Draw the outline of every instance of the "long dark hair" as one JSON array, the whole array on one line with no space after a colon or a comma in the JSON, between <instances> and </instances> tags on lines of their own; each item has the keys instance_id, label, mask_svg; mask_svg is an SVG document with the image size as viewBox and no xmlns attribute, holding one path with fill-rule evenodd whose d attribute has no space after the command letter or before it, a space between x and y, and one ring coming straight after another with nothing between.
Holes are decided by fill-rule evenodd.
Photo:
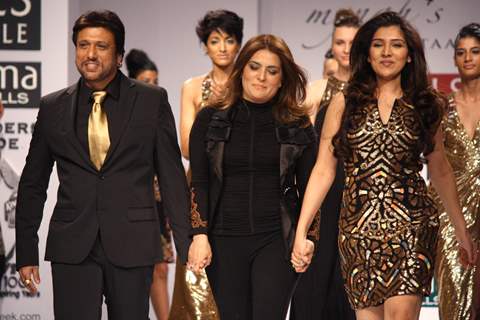
<instances>
[{"instance_id":1,"label":"long dark hair","mask_svg":"<svg viewBox=\"0 0 480 320\"><path fill-rule=\"evenodd\" d=\"M394 12L384 12L374 17L364 24L358 31L353 42L350 55L350 63L352 70L352 76L345 93L345 110L343 114L341 127L333 139L336 157L351 158L351 150L346 137L348 131L354 126L353 119L363 112L363 108L376 102L376 90L377 86L376 75L368 60L372 38L377 30L382 27L397 26L401 29L406 41L411 62L406 64L401 73L401 85L403 93L403 100L407 103L413 105L419 120L421 131L421 135L416 147L416 154L426 156L434 150L434 138L442 117L446 99L435 91L429 84L427 73L427 66L422 42L418 33L409 23Z\"/></svg>"},{"instance_id":2,"label":"long dark hair","mask_svg":"<svg viewBox=\"0 0 480 320\"><path fill-rule=\"evenodd\" d=\"M264 49L276 54L280 59L282 71L282 86L275 95L273 112L276 119L281 123L286 124L299 121L306 126L309 122L306 109L300 106L306 97L306 90L307 78L301 67L296 64L290 50L284 40L274 35L267 34L257 36L250 39L241 50L236 60L227 85L228 90L225 99L213 107L222 108L227 108L232 106L238 102L243 97L242 76L243 70L253 55L258 51Z\"/></svg>"}]
</instances>

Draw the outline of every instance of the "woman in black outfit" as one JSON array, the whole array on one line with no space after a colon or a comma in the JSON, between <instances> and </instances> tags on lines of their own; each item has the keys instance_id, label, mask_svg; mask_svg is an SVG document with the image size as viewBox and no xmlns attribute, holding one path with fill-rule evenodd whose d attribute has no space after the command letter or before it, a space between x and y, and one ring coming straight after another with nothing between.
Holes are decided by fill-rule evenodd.
<instances>
[{"instance_id":1,"label":"woman in black outfit","mask_svg":"<svg viewBox=\"0 0 480 320\"><path fill-rule=\"evenodd\" d=\"M295 63L289 49L283 40L271 35L260 35L249 40L239 54L227 85L229 89L225 98L214 106L202 109L197 115L190 134L190 161L192 173L192 218L193 241L190 249L188 266L196 271L209 265L206 270L219 311L221 319L263 320L274 319L284 319L297 276L287 259L292 243L299 208L308 177L316 157L317 147L314 130L304 109L300 105L305 96L306 77L301 69ZM313 227L310 234L314 237L318 236L318 225Z\"/></svg>"}]
</instances>

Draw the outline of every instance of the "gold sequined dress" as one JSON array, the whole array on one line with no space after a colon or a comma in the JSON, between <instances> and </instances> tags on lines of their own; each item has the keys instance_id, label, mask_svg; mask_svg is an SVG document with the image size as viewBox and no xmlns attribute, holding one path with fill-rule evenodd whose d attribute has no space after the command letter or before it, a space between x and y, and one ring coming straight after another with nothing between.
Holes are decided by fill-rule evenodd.
<instances>
[{"instance_id":1,"label":"gold sequined dress","mask_svg":"<svg viewBox=\"0 0 480 320\"><path fill-rule=\"evenodd\" d=\"M477 271L478 267L470 269L465 268L460 264L458 247L453 228L438 196L432 188L432 194L438 205L440 224L435 275L438 284L439 294L439 309L441 319L456 320L464 320L473 319L472 310L476 310L478 316L479 303L474 303L475 295L479 295L480 285ZM442 123L444 135L444 144L447 157L452 167L456 181L461 207L469 231L476 242L480 241L480 123L476 127L473 137L468 136L459 118L453 97L449 101L449 107ZM475 287L477 291L474 295Z\"/></svg>"},{"instance_id":2,"label":"gold sequined dress","mask_svg":"<svg viewBox=\"0 0 480 320\"><path fill-rule=\"evenodd\" d=\"M394 103L389 120L386 124L382 122L377 104L373 103L353 116L352 127L347 130L347 138L352 151L352 156L344 161L346 178L339 224L339 246L342 272L349 301L354 309L359 309L383 304L389 297L408 294L429 295L433 269L438 220L436 206L429 194L425 183L420 174L422 166L419 155L415 153L415 145L420 135L420 126L414 107L399 99Z\"/></svg>"},{"instance_id":3,"label":"gold sequined dress","mask_svg":"<svg viewBox=\"0 0 480 320\"><path fill-rule=\"evenodd\" d=\"M169 320L220 320L218 310L208 280L205 270L203 270L199 273L194 273L193 271L187 270L185 265L177 262L176 266L174 292L172 298L172 304L169 315ZM212 94L211 87L212 79L210 73L203 79L201 87L202 93L201 103L196 113L202 108L207 105ZM190 169L186 174L190 182Z\"/></svg>"}]
</instances>

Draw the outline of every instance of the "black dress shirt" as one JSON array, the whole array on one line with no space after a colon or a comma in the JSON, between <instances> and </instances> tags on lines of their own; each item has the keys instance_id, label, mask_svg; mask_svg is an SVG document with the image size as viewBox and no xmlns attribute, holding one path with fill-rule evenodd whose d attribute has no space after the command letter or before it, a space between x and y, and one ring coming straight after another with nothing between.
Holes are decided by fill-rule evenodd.
<instances>
[{"instance_id":1,"label":"black dress shirt","mask_svg":"<svg viewBox=\"0 0 480 320\"><path fill-rule=\"evenodd\" d=\"M92 109L93 101L92 94L94 90L88 87L83 79L80 82L79 94L77 99L76 118L75 128L77 136L83 148L89 153L88 136L88 119ZM104 90L107 94L102 104L102 109L106 112L107 116L110 140L111 142L113 137L117 137L120 133L115 131L119 126L114 126L115 116L118 115L118 111L120 92L120 77L118 72L116 77L110 82Z\"/></svg>"}]
</instances>

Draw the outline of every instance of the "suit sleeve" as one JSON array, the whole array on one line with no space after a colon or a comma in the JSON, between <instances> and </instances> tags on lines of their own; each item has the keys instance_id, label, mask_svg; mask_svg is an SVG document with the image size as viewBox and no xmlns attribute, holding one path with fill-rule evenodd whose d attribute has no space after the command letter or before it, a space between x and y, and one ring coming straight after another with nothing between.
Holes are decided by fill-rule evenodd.
<instances>
[{"instance_id":1,"label":"suit sleeve","mask_svg":"<svg viewBox=\"0 0 480 320\"><path fill-rule=\"evenodd\" d=\"M47 190L52 169L54 162L53 157L47 143L45 133L45 104L41 102L25 165L20 178L18 190L16 210L16 269L27 266L39 265L38 242L38 231L42 219L44 206L47 195Z\"/></svg>"},{"instance_id":2,"label":"suit sleeve","mask_svg":"<svg viewBox=\"0 0 480 320\"><path fill-rule=\"evenodd\" d=\"M190 227L189 222L189 195L184 168L181 159L181 155L178 143L174 119L172 111L168 101L166 91L162 89L161 100L156 127L156 135L154 159L155 169L158 176L159 184L162 196L162 203L164 208L164 212L168 215L170 224L173 231L173 235L180 262L185 263L187 259L188 250L191 240L189 236Z\"/></svg>"},{"instance_id":3,"label":"suit sleeve","mask_svg":"<svg viewBox=\"0 0 480 320\"><path fill-rule=\"evenodd\" d=\"M296 168L296 179L299 191L300 203L303 203L303 199L306 188L312 169L315 164L318 150L318 143L313 130L313 127L310 126L305 129L309 134L312 138L312 142L308 144L298 161ZM313 241L318 241L320 236L320 210L318 210L307 234L307 238Z\"/></svg>"},{"instance_id":4,"label":"suit sleeve","mask_svg":"<svg viewBox=\"0 0 480 320\"><path fill-rule=\"evenodd\" d=\"M190 163L192 175L191 188L191 235L202 234L207 234L208 230L209 198L209 161L206 152L205 139L211 115L211 109L204 109L200 111L195 120L190 133L189 143Z\"/></svg>"}]
</instances>

